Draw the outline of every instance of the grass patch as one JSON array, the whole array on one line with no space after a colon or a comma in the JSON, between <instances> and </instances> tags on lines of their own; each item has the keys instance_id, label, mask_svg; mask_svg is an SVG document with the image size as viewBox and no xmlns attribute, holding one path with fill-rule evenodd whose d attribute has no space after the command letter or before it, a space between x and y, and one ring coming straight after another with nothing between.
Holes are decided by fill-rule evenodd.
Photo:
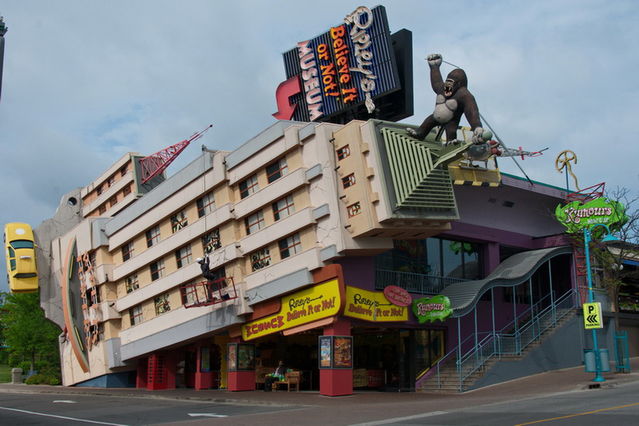
<instances>
[{"instance_id":1,"label":"grass patch","mask_svg":"<svg viewBox=\"0 0 639 426\"><path fill-rule=\"evenodd\" d=\"M8 365L4 364L0 364L0 383L6 383L11 382L11 369Z\"/></svg>"}]
</instances>

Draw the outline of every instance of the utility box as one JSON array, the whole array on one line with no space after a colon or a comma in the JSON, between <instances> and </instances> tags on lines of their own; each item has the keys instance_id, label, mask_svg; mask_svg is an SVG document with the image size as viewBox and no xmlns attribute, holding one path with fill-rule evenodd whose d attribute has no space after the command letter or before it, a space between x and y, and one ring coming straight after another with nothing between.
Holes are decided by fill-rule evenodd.
<instances>
[{"instance_id":1,"label":"utility box","mask_svg":"<svg viewBox=\"0 0 639 426\"><path fill-rule=\"evenodd\" d=\"M20 368L12 368L11 372L12 384L22 384L23 382L23 370Z\"/></svg>"}]
</instances>

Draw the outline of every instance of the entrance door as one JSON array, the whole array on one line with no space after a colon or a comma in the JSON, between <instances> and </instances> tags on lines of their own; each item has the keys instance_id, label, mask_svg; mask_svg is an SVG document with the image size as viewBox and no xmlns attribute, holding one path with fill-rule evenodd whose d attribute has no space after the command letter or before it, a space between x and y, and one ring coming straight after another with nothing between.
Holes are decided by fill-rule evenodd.
<instances>
[{"instance_id":1,"label":"entrance door","mask_svg":"<svg viewBox=\"0 0 639 426\"><path fill-rule=\"evenodd\" d=\"M444 330L414 330L415 356L414 364L415 368L413 379L413 387L416 380L424 374L444 355L445 345L445 335Z\"/></svg>"}]
</instances>

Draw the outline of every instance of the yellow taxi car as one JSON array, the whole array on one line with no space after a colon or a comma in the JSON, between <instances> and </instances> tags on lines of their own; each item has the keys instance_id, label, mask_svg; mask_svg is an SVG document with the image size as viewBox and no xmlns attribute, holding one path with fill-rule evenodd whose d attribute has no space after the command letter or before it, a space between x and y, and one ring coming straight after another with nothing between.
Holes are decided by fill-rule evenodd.
<instances>
[{"instance_id":1,"label":"yellow taxi car","mask_svg":"<svg viewBox=\"0 0 639 426\"><path fill-rule=\"evenodd\" d=\"M36 258L34 236L32 229L28 224L15 222L6 224L4 230L4 243L6 248L7 272L10 291L15 293L22 292L33 292L38 290L38 277L36 263Z\"/></svg>"}]
</instances>

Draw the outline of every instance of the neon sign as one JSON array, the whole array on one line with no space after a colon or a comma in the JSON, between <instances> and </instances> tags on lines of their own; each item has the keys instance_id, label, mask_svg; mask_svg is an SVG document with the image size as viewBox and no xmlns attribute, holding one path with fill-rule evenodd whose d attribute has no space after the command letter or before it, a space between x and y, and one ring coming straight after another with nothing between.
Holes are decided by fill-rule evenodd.
<instances>
[{"instance_id":1,"label":"neon sign","mask_svg":"<svg viewBox=\"0 0 639 426\"><path fill-rule=\"evenodd\" d=\"M343 23L314 38L296 43L296 48L284 53L284 58L287 80L279 85L276 92L278 111L273 116L278 119L304 121L327 121L363 104L368 114L376 112L375 99L401 89L396 63L384 7L378 6L372 9L362 5L344 18Z\"/></svg>"}]
</instances>

